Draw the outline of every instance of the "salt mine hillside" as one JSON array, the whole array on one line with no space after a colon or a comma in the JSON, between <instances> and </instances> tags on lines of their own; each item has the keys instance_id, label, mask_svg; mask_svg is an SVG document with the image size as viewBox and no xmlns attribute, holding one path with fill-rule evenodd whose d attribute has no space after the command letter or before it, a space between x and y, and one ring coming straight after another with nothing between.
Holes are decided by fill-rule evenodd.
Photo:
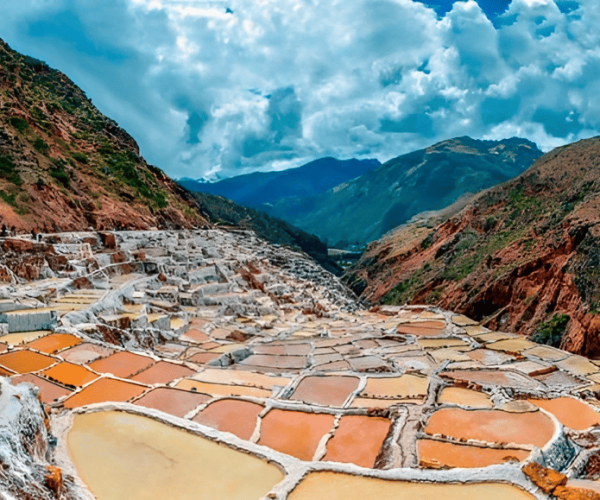
<instances>
[{"instance_id":1,"label":"salt mine hillside","mask_svg":"<svg viewBox=\"0 0 600 500\"><path fill-rule=\"evenodd\" d=\"M441 498L448 500L600 500L600 353L598 231L600 139L586 140L548 153L516 179L417 218L375 242L342 280L329 271L325 245L319 239L287 224L214 195L192 195L142 158L133 139L97 109L65 75L0 43L0 392L0 500L409 500ZM497 152L503 165L512 164L510 148L538 157L533 144L508 139ZM465 139L436 145L446 152L493 145Z\"/></svg>"},{"instance_id":2,"label":"salt mine hillside","mask_svg":"<svg viewBox=\"0 0 600 500\"><path fill-rule=\"evenodd\" d=\"M371 245L354 268L348 271L344 279L365 301L388 304L427 303L467 314L488 327L531 336L542 342L591 357L600 355L600 249L600 138L592 138L553 150L539 159L525 172L513 180L483 192L457 214L432 214L396 229Z\"/></svg>"},{"instance_id":3,"label":"salt mine hillside","mask_svg":"<svg viewBox=\"0 0 600 500\"><path fill-rule=\"evenodd\" d=\"M0 493L6 498L49 499L287 499L412 498L584 499L599 498L600 363L509 333L489 330L470 318L432 306L380 306L366 312L341 282L302 254L270 245L246 231L201 230L56 233L43 236L40 243L27 236L4 240L3 249L39 259L35 278L31 274L32 264L9 263L0 295L2 334L0 338Z\"/></svg>"}]
</instances>

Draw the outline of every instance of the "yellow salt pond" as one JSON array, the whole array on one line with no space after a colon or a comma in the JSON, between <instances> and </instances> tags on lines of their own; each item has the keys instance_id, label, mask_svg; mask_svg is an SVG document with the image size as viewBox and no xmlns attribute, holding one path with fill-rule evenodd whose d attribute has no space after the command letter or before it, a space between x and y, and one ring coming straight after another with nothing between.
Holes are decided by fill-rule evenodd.
<instances>
[{"instance_id":1,"label":"yellow salt pond","mask_svg":"<svg viewBox=\"0 0 600 500\"><path fill-rule=\"evenodd\" d=\"M454 404L461 405L473 408L492 408L493 404L487 394L469 389L457 387L447 387L443 389L438 397L438 403L443 404Z\"/></svg>"},{"instance_id":2,"label":"yellow salt pond","mask_svg":"<svg viewBox=\"0 0 600 500\"><path fill-rule=\"evenodd\" d=\"M284 476L279 468L260 459L146 417L122 412L109 411L96 413L75 415L73 425L67 437L67 447L72 460L81 478L98 500L161 500L174 497L179 500L257 500L267 494Z\"/></svg>"},{"instance_id":3,"label":"yellow salt pond","mask_svg":"<svg viewBox=\"0 0 600 500\"><path fill-rule=\"evenodd\" d=\"M40 330L42 331L21 332L8 334L0 337L0 341L9 345L14 346L29 342L30 342L48 334L52 332L49 330Z\"/></svg>"},{"instance_id":4,"label":"yellow salt pond","mask_svg":"<svg viewBox=\"0 0 600 500\"><path fill-rule=\"evenodd\" d=\"M464 500L485 498L487 500L530 500L536 498L526 492L514 486L498 483L452 484L438 484L385 480L373 478L356 476L332 472L314 472L308 474L299 484L288 497L288 500L363 500L367 498L376 498L380 500L428 500L438 498L446 500Z\"/></svg>"}]
</instances>

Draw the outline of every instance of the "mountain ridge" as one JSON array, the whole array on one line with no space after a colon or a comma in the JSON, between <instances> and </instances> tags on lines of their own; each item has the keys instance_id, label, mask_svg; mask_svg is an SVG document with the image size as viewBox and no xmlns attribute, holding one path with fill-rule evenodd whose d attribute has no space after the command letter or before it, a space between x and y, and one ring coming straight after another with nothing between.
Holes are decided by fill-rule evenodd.
<instances>
[{"instance_id":1,"label":"mountain ridge","mask_svg":"<svg viewBox=\"0 0 600 500\"><path fill-rule=\"evenodd\" d=\"M0 222L6 227L21 231L53 232L71 230L122 228L148 229L153 227L172 228L187 228L207 224L191 195L156 167L148 164L141 156L136 141L115 122L101 114L84 92L65 75L36 59L19 54L0 39Z\"/></svg>"},{"instance_id":2,"label":"mountain ridge","mask_svg":"<svg viewBox=\"0 0 600 500\"><path fill-rule=\"evenodd\" d=\"M485 326L524 334L573 352L590 356L600 355L600 215L600 138L596 137L558 148L544 155L517 178L478 194L461 212L439 220L404 225L380 240L371 244L359 262L345 274L345 280L363 299L373 303L430 303L469 315Z\"/></svg>"},{"instance_id":3,"label":"mountain ridge","mask_svg":"<svg viewBox=\"0 0 600 500\"><path fill-rule=\"evenodd\" d=\"M496 141L483 141L466 137L459 137L441 142L429 147L396 157L359 177L337 187L322 195L302 198L287 198L274 205L268 212L324 239L336 242L341 240L353 243L366 243L375 239L419 213L430 210L437 210L453 203L464 194L476 192L507 180L521 173L542 153L534 143L525 139L513 138Z\"/></svg>"}]
</instances>

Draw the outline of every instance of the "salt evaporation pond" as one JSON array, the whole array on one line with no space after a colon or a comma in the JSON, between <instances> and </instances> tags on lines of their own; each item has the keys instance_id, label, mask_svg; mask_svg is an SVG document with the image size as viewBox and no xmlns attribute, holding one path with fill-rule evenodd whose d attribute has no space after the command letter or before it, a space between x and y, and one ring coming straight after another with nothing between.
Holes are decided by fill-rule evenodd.
<instances>
[{"instance_id":1,"label":"salt evaporation pond","mask_svg":"<svg viewBox=\"0 0 600 500\"><path fill-rule=\"evenodd\" d=\"M175 497L179 500L242 500L263 498L284 476L279 468L260 459L147 417L116 411L101 412L75 415L73 425L67 437L68 450L80 476L98 500L161 500Z\"/></svg>"}]
</instances>

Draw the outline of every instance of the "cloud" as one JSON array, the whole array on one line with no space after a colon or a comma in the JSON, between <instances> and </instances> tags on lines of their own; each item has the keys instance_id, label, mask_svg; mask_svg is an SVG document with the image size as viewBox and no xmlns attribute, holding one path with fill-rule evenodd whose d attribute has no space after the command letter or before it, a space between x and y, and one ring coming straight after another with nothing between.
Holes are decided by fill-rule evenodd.
<instances>
[{"instance_id":1,"label":"cloud","mask_svg":"<svg viewBox=\"0 0 600 500\"><path fill-rule=\"evenodd\" d=\"M136 138L145 157L176 177L228 176L257 169L266 170L294 167L322 156L348 157L376 157L382 161L439 140L462 135L491 139L515 135L526 136L546 149L600 133L600 93L596 90L600 74L600 4L594 0L519 0L496 2L433 0L365 0L320 2L316 0L102 0L24 0L3 5L0 35L16 49L43 60L69 75L93 100L100 110L115 120Z\"/></svg>"}]
</instances>

